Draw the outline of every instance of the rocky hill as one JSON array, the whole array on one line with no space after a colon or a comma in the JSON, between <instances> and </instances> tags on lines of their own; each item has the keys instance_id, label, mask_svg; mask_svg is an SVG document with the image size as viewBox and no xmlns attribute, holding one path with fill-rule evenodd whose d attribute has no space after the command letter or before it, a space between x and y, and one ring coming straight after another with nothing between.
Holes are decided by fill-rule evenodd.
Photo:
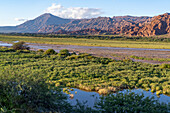
<instances>
[{"instance_id":1,"label":"rocky hill","mask_svg":"<svg viewBox=\"0 0 170 113\"><path fill-rule=\"evenodd\" d=\"M48 33L65 34L80 35L107 34L117 34L133 36L149 36L166 34L170 33L170 15L169 13L165 13L165 14L153 17L149 17L145 16L141 17L125 16L103 17L94 18L90 19L64 19L47 13L38 17L33 20L28 21L18 26L12 27L0 27L0 32L7 32L36 33Z\"/></svg>"},{"instance_id":2,"label":"rocky hill","mask_svg":"<svg viewBox=\"0 0 170 113\"><path fill-rule=\"evenodd\" d=\"M122 34L132 36L150 36L161 35L170 33L170 15L169 13L165 13L165 14L157 16L154 17L150 19L142 24L136 24L127 26L129 25L126 25L116 29L114 29L112 34Z\"/></svg>"},{"instance_id":3,"label":"rocky hill","mask_svg":"<svg viewBox=\"0 0 170 113\"><path fill-rule=\"evenodd\" d=\"M46 13L42 15L33 20L28 21L16 27L22 31L20 32L36 32L34 33L38 32L38 31L46 26L51 25L56 25L65 24L71 21L70 19L64 19L53 15L48 13Z\"/></svg>"},{"instance_id":4,"label":"rocky hill","mask_svg":"<svg viewBox=\"0 0 170 113\"><path fill-rule=\"evenodd\" d=\"M142 36L148 36L159 35L166 34L170 33L170 15L169 13L165 13L165 14L153 17L153 18L151 22L146 24L141 28L139 30L137 33L137 35Z\"/></svg>"},{"instance_id":5,"label":"rocky hill","mask_svg":"<svg viewBox=\"0 0 170 113\"><path fill-rule=\"evenodd\" d=\"M38 17L32 20L27 21L20 25L13 27L0 27L0 32L14 32L29 33L37 33L38 31L46 26L51 25L56 25L65 24L71 21L71 19L64 19L53 15L48 13L44 13L46 14L41 15Z\"/></svg>"},{"instance_id":6,"label":"rocky hill","mask_svg":"<svg viewBox=\"0 0 170 113\"><path fill-rule=\"evenodd\" d=\"M124 26L130 26L135 25L137 24L142 25L146 22L150 21L151 19L151 17L141 17L125 16L118 16L116 17L111 17L113 18L107 17L101 17L89 19L79 19L70 21L70 22L63 25L50 25L39 30L39 32L45 33L56 32L59 30L73 31L77 31L87 29L97 29L104 30L108 32L111 32L117 30L115 29L119 29Z\"/></svg>"}]
</instances>

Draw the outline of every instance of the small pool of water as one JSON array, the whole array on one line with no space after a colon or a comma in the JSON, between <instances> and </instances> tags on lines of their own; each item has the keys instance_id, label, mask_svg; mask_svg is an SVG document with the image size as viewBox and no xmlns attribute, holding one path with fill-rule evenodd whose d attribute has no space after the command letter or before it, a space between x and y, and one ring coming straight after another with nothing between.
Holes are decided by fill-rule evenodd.
<instances>
[{"instance_id":1,"label":"small pool of water","mask_svg":"<svg viewBox=\"0 0 170 113\"><path fill-rule=\"evenodd\" d=\"M8 46L9 47L13 45L11 44L0 41L0 46L6 46L4 47Z\"/></svg>"},{"instance_id":2,"label":"small pool of water","mask_svg":"<svg viewBox=\"0 0 170 113\"><path fill-rule=\"evenodd\" d=\"M74 94L74 98L72 99L69 98L68 101L71 105L76 105L77 101L75 100L77 100L82 103L87 101L86 105L90 107L93 107L95 102L97 102L101 96L102 95L100 95L96 92L89 92L74 88L71 88L75 90L74 91L70 91L72 95L73 94ZM126 89L122 91L119 91L123 93L124 93L128 91L129 91L133 92L137 94L141 94L143 93L145 97L151 97L153 96L161 102L170 103L170 96L167 96L162 94L158 97L156 94L157 93L153 93L149 91L147 91L140 89L136 89L130 90ZM75 91L77 91L77 94L75 94Z\"/></svg>"}]
</instances>

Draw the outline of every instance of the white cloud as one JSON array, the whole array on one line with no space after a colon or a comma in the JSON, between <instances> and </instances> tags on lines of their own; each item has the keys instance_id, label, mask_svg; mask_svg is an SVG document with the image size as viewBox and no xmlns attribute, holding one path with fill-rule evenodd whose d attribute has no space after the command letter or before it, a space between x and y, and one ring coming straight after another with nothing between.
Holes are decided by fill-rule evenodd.
<instances>
[{"instance_id":1,"label":"white cloud","mask_svg":"<svg viewBox=\"0 0 170 113\"><path fill-rule=\"evenodd\" d=\"M47 8L45 12L47 13L51 13L51 14L64 18L71 18L78 19L87 18L91 18L100 16L103 12L102 13L101 9L97 8L91 8L83 7L85 8L79 7L74 7L66 8L63 6L59 4L54 4L56 3L52 4L52 6Z\"/></svg>"},{"instance_id":2,"label":"white cloud","mask_svg":"<svg viewBox=\"0 0 170 113\"><path fill-rule=\"evenodd\" d=\"M21 18L15 18L15 21L27 21L27 19Z\"/></svg>"}]
</instances>

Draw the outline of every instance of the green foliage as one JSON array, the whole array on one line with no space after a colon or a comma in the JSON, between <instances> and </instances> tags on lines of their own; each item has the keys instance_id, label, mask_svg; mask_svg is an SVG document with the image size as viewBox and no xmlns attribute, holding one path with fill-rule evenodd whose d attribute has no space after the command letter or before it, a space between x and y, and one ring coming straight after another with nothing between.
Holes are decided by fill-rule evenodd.
<instances>
[{"instance_id":1,"label":"green foliage","mask_svg":"<svg viewBox=\"0 0 170 113\"><path fill-rule=\"evenodd\" d=\"M117 61L107 58L102 58L96 57L86 54L73 55L65 57L61 57L55 54L53 55L46 55L41 52L30 51L29 53L23 52L10 52L6 49L0 49L0 70L7 70L11 73L16 73L14 74L22 73L26 73L29 69L32 74L35 72L41 74L45 71L47 76L51 79L51 81L55 82L55 86L61 86L74 87L90 91L97 91L104 88L109 89L108 93L109 92L115 92L109 87L116 87L116 91L127 88L142 88L146 90L151 89L154 93L156 90L156 86L159 86L164 94L170 94L170 91L168 90L170 87L169 85L170 69L166 68L162 68L158 65L145 64L131 61L132 60Z\"/></svg>"},{"instance_id":2,"label":"green foliage","mask_svg":"<svg viewBox=\"0 0 170 113\"><path fill-rule=\"evenodd\" d=\"M56 53L53 49L49 49L45 51L44 54L49 55L57 54Z\"/></svg>"},{"instance_id":3,"label":"green foliage","mask_svg":"<svg viewBox=\"0 0 170 113\"><path fill-rule=\"evenodd\" d=\"M65 49L61 50L60 51L58 54L59 56L66 57L70 55L69 50Z\"/></svg>"},{"instance_id":4,"label":"green foliage","mask_svg":"<svg viewBox=\"0 0 170 113\"><path fill-rule=\"evenodd\" d=\"M25 50L23 49L29 50L30 49L26 44L25 46L25 42L21 41L21 42L14 43L12 47L14 50Z\"/></svg>"},{"instance_id":5,"label":"green foliage","mask_svg":"<svg viewBox=\"0 0 170 113\"><path fill-rule=\"evenodd\" d=\"M44 52L44 50L42 49L38 49L38 52Z\"/></svg>"},{"instance_id":6,"label":"green foliage","mask_svg":"<svg viewBox=\"0 0 170 113\"><path fill-rule=\"evenodd\" d=\"M75 107L71 107L66 100L66 96L62 94L58 87L60 86L67 87L75 87L86 90L91 91L103 89L108 92L114 92L121 89L126 88L133 88L137 86L139 88L150 88L155 90L159 94L163 93L166 94L170 94L169 78L170 76L170 69L166 68L160 68L159 65L155 65L145 64L137 62L127 61L114 61L110 59L106 58L100 58L94 57L88 54L72 55L77 58L73 59L67 59L72 56L65 57L61 57L55 54L47 55L41 52L30 51L28 52L16 52L15 50L6 48L0 48L0 100L0 108L2 112L47 112L51 111L52 112L56 111L61 112L81 112L87 109L87 113L92 112L98 112L87 108L80 104L78 109L75 105ZM69 90L65 90L68 94L69 94ZM136 99L132 95L131 99ZM148 105L146 101L144 101L146 105ZM131 105L131 103L128 104Z\"/></svg>"},{"instance_id":7,"label":"green foliage","mask_svg":"<svg viewBox=\"0 0 170 113\"><path fill-rule=\"evenodd\" d=\"M170 70L170 64L163 64L159 67L164 68L169 68Z\"/></svg>"},{"instance_id":8,"label":"green foliage","mask_svg":"<svg viewBox=\"0 0 170 113\"><path fill-rule=\"evenodd\" d=\"M168 58L148 58L136 56L132 55L134 56L131 56L131 58L136 59L144 60L148 60L161 61L170 61L170 59Z\"/></svg>"},{"instance_id":9,"label":"green foliage","mask_svg":"<svg viewBox=\"0 0 170 113\"><path fill-rule=\"evenodd\" d=\"M164 103L159 103L159 101L154 99L154 97L148 98L150 97L144 97L144 94L140 95L132 93L118 93L115 95L112 94L104 97L101 97L101 100L96 104L96 108L100 110L97 112L104 113L133 113L142 113L146 112L153 113L168 113L170 109L170 106Z\"/></svg>"}]
</instances>

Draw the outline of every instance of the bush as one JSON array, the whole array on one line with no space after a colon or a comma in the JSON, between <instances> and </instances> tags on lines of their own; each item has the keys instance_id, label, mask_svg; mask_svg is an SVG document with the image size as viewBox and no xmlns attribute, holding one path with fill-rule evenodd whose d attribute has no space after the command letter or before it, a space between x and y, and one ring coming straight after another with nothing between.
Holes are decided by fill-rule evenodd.
<instances>
[{"instance_id":1,"label":"bush","mask_svg":"<svg viewBox=\"0 0 170 113\"><path fill-rule=\"evenodd\" d=\"M163 103L159 103L159 101L154 99L154 97L144 97L143 93L142 95L136 94L132 92L129 93L121 93L113 94L106 96L101 97L101 100L96 104L96 108L100 110L100 111L97 112L106 113L145 113L143 112L148 113L146 112L153 113L168 113L170 108L169 108L168 104Z\"/></svg>"},{"instance_id":2,"label":"bush","mask_svg":"<svg viewBox=\"0 0 170 113\"><path fill-rule=\"evenodd\" d=\"M42 79L42 77L27 76L23 77L17 76L16 79L14 75L10 75L10 77L5 76L1 76L2 78L0 81L0 112L3 111L1 112L6 111L4 112L12 111L18 113L27 113L32 112L30 113L37 112L55 112L57 111L66 112L66 108L70 106L67 102L66 99L68 98L63 94L62 94L60 89L56 88L54 88L48 83L47 82L48 79Z\"/></svg>"},{"instance_id":3,"label":"bush","mask_svg":"<svg viewBox=\"0 0 170 113\"><path fill-rule=\"evenodd\" d=\"M103 89L99 89L98 93L100 94L104 94L105 95L111 92L107 89L105 88Z\"/></svg>"},{"instance_id":4,"label":"bush","mask_svg":"<svg viewBox=\"0 0 170 113\"><path fill-rule=\"evenodd\" d=\"M31 48L26 45L25 46L25 42L16 42L18 43L14 43L12 47L14 50L25 50L23 49L29 50Z\"/></svg>"},{"instance_id":5,"label":"bush","mask_svg":"<svg viewBox=\"0 0 170 113\"><path fill-rule=\"evenodd\" d=\"M163 64L159 67L164 68L169 68L170 70L170 64Z\"/></svg>"},{"instance_id":6,"label":"bush","mask_svg":"<svg viewBox=\"0 0 170 113\"><path fill-rule=\"evenodd\" d=\"M49 49L45 51L44 54L49 55L56 54L56 53L53 49Z\"/></svg>"},{"instance_id":7,"label":"bush","mask_svg":"<svg viewBox=\"0 0 170 113\"><path fill-rule=\"evenodd\" d=\"M66 57L70 55L69 50L65 49L62 50L61 49L58 55L61 56Z\"/></svg>"},{"instance_id":8,"label":"bush","mask_svg":"<svg viewBox=\"0 0 170 113\"><path fill-rule=\"evenodd\" d=\"M42 49L38 49L38 52L44 52L44 50Z\"/></svg>"}]
</instances>

